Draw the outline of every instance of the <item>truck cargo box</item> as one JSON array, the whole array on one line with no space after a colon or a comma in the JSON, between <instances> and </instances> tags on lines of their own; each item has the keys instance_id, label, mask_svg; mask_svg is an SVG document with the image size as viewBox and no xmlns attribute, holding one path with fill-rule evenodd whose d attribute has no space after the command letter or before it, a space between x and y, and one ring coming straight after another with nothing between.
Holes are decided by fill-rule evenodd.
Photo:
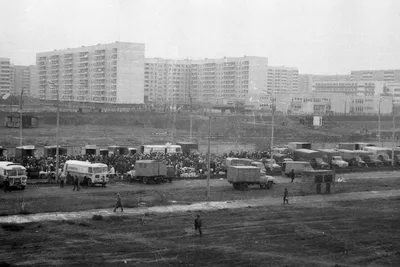
<instances>
[{"instance_id":1,"label":"truck cargo box","mask_svg":"<svg viewBox=\"0 0 400 267\"><path fill-rule=\"evenodd\" d=\"M165 163L160 161L152 160L137 160L135 166L136 176L139 177L145 177L162 176L166 176L167 174L167 168Z\"/></svg>"},{"instance_id":2,"label":"truck cargo box","mask_svg":"<svg viewBox=\"0 0 400 267\"><path fill-rule=\"evenodd\" d=\"M252 183L256 182L260 180L260 168L252 166L228 166L227 180L231 183L241 183L245 182L248 183Z\"/></svg>"}]
</instances>

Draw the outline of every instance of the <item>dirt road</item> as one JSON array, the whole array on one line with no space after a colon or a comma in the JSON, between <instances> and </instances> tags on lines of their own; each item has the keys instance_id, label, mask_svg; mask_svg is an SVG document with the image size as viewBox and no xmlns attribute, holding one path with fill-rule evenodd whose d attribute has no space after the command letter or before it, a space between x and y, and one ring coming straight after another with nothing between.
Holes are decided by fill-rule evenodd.
<instances>
[{"instance_id":1,"label":"dirt road","mask_svg":"<svg viewBox=\"0 0 400 267\"><path fill-rule=\"evenodd\" d=\"M278 204L228 209L218 206L196 212L149 213L141 220L142 216L118 214L104 217L101 221L82 219L59 221L45 221L26 224L0 225L0 262L24 266L187 266L211 266L215 267L236 266L242 267L271 266L309 267L358 266L400 266L400 238L398 226L400 202L391 196L398 195L398 192L385 191L384 198L374 198L377 193L362 193L362 201L356 199L361 198L356 194L340 195L325 197L318 199L306 197L295 198L296 203L288 205ZM203 219L203 237L194 236L193 217L199 213Z\"/></svg>"},{"instance_id":2,"label":"dirt road","mask_svg":"<svg viewBox=\"0 0 400 267\"><path fill-rule=\"evenodd\" d=\"M270 197L266 198L252 199L246 200L215 202L201 202L188 205L175 205L151 207L125 208L123 214L130 215L142 215L148 213L167 213L206 210L235 209L241 208L277 205L282 205L282 199ZM330 205L329 203L337 201L346 201L363 200L377 198L400 197L400 190L387 190L385 191L359 192L329 195L313 195L301 197L299 196L290 198L291 205L297 205L317 207L321 207L326 205ZM90 218L94 215L99 214L105 216L109 216L115 214L111 209L99 209L93 210L75 212L43 213L28 215L17 215L2 217L0 217L0 223L26 223L43 221L66 220L86 219Z\"/></svg>"}]
</instances>

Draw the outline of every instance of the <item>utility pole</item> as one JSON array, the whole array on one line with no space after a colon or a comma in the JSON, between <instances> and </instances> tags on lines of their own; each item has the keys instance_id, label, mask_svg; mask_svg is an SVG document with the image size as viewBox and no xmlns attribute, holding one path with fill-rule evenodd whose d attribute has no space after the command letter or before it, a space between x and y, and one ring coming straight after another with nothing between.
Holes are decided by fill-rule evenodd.
<instances>
[{"instance_id":1,"label":"utility pole","mask_svg":"<svg viewBox=\"0 0 400 267\"><path fill-rule=\"evenodd\" d=\"M22 131L23 127L23 98L24 89L22 86L20 97L20 120L19 124L20 128L20 146L24 145L23 144L22 134L23 130Z\"/></svg>"},{"instance_id":2,"label":"utility pole","mask_svg":"<svg viewBox=\"0 0 400 267\"><path fill-rule=\"evenodd\" d=\"M49 82L56 91L57 95L57 117L56 134L56 171L55 169L56 175L56 181L58 181L59 175L59 93L58 86L56 89L56 85L52 82Z\"/></svg>"},{"instance_id":3,"label":"utility pole","mask_svg":"<svg viewBox=\"0 0 400 267\"><path fill-rule=\"evenodd\" d=\"M210 198L210 177L211 171L210 164L211 166L210 161L211 155L210 150L211 142L210 144L211 138L211 116L209 116L209 125L208 142L208 163L207 180L207 200L211 199Z\"/></svg>"},{"instance_id":4,"label":"utility pole","mask_svg":"<svg viewBox=\"0 0 400 267\"><path fill-rule=\"evenodd\" d=\"M190 140L192 143L192 114L190 114Z\"/></svg>"},{"instance_id":5,"label":"utility pole","mask_svg":"<svg viewBox=\"0 0 400 267\"><path fill-rule=\"evenodd\" d=\"M395 139L395 114L394 97L394 93L393 91L392 98L392 142L393 140L392 149L392 166L394 166L394 155Z\"/></svg>"},{"instance_id":6,"label":"utility pole","mask_svg":"<svg viewBox=\"0 0 400 267\"><path fill-rule=\"evenodd\" d=\"M272 152L273 151L274 139L274 124L275 118L274 120L275 112L275 103L274 103L275 101L273 96L271 94L272 104L272 127L271 131L272 129L271 136L271 152L270 157L272 161L273 157Z\"/></svg>"},{"instance_id":7,"label":"utility pole","mask_svg":"<svg viewBox=\"0 0 400 267\"><path fill-rule=\"evenodd\" d=\"M381 102L382 98L380 96L379 100L378 109L378 142L380 146L382 146L381 141L381 117L380 110Z\"/></svg>"}]
</instances>

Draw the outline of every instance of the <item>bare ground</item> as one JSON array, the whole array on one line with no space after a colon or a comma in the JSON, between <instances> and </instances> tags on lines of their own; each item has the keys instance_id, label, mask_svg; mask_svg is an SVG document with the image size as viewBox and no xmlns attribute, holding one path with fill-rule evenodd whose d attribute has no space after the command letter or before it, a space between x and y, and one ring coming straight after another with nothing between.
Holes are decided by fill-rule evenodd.
<instances>
[{"instance_id":1,"label":"bare ground","mask_svg":"<svg viewBox=\"0 0 400 267\"><path fill-rule=\"evenodd\" d=\"M317 207L298 204L281 206L200 212L204 225L204 237L194 236L193 223L193 213L147 214L143 223L141 217L113 216L99 220L84 220L34 223L22 225L2 225L0 232L0 261L18 265L29 266L259 266L333 266L383 266L400 266L400 238L398 224L400 213L400 199L389 198L372 200L335 202L334 206Z\"/></svg>"}]
</instances>

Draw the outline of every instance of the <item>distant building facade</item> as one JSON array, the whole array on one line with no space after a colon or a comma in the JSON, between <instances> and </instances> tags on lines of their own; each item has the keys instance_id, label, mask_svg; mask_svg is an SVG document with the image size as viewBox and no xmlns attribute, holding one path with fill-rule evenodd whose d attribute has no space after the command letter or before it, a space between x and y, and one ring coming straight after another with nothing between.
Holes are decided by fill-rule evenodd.
<instances>
[{"instance_id":1,"label":"distant building facade","mask_svg":"<svg viewBox=\"0 0 400 267\"><path fill-rule=\"evenodd\" d=\"M33 96L32 92L35 90L34 85L36 70L36 66L27 66L13 65L12 67L13 71L14 87L13 93L16 95L20 95L21 93L22 87L24 91L23 95L28 96Z\"/></svg>"},{"instance_id":2,"label":"distant building facade","mask_svg":"<svg viewBox=\"0 0 400 267\"><path fill-rule=\"evenodd\" d=\"M294 114L317 114L321 115L338 114L357 114L361 115L372 114L377 114L379 110L379 103L381 100L380 110L381 114L390 114L392 111L391 98L384 99L379 95L372 96L366 95L350 95L322 92L313 92L309 93L285 94L277 94L273 95L276 111L278 112ZM255 110L272 111L272 101L271 96L262 94L257 97L259 98L254 97L251 101L246 104L252 105ZM382 101L390 101L384 105Z\"/></svg>"},{"instance_id":3,"label":"distant building facade","mask_svg":"<svg viewBox=\"0 0 400 267\"><path fill-rule=\"evenodd\" d=\"M11 67L10 59L8 58L0 58L0 94L12 94L13 90L13 75Z\"/></svg>"},{"instance_id":4,"label":"distant building facade","mask_svg":"<svg viewBox=\"0 0 400 267\"><path fill-rule=\"evenodd\" d=\"M356 71L351 71L351 79L354 81L374 81L395 82L400 82L400 70L354 70Z\"/></svg>"},{"instance_id":5,"label":"distant building facade","mask_svg":"<svg viewBox=\"0 0 400 267\"><path fill-rule=\"evenodd\" d=\"M351 76L349 75L325 75L305 74L299 74L299 92L312 92L314 83L318 82L343 81L351 81Z\"/></svg>"},{"instance_id":6,"label":"distant building facade","mask_svg":"<svg viewBox=\"0 0 400 267\"><path fill-rule=\"evenodd\" d=\"M193 103L217 103L222 100L227 101L245 101L255 91L266 89L266 84L268 68L268 58L245 56L243 57L233 58L194 60L187 59L181 60L161 59L157 58L145 60L144 79L144 93L145 101L151 103L184 103L188 104Z\"/></svg>"},{"instance_id":7,"label":"distant building facade","mask_svg":"<svg viewBox=\"0 0 400 267\"><path fill-rule=\"evenodd\" d=\"M313 82L312 92L325 93L343 94L349 96L370 96L379 95L383 93L385 87L385 83L381 81L322 81L318 82Z\"/></svg>"},{"instance_id":8,"label":"distant building facade","mask_svg":"<svg viewBox=\"0 0 400 267\"><path fill-rule=\"evenodd\" d=\"M299 74L297 68L287 67L283 67L285 66L279 67L269 66L268 68L267 87L267 91L274 94L285 93L294 93L299 91Z\"/></svg>"},{"instance_id":9,"label":"distant building facade","mask_svg":"<svg viewBox=\"0 0 400 267\"><path fill-rule=\"evenodd\" d=\"M142 104L144 101L144 78L143 74L144 66L144 44L129 43L121 42L97 45L38 53L36 54L37 75L38 79L37 84L37 89L35 93L40 99L47 100L56 100L58 90L60 100L65 101L82 102L103 103L126 104Z\"/></svg>"}]
</instances>

